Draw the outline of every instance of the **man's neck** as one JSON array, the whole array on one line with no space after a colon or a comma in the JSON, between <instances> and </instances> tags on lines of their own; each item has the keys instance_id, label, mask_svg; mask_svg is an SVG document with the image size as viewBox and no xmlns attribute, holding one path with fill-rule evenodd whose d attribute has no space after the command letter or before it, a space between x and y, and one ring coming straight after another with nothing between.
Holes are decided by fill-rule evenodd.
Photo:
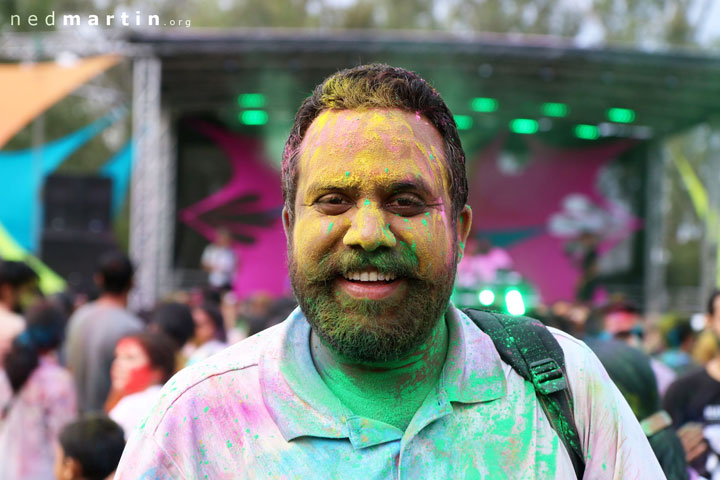
<instances>
[{"instance_id":1,"label":"man's neck","mask_svg":"<svg viewBox=\"0 0 720 480\"><path fill-rule=\"evenodd\" d=\"M121 294L104 293L97 299L96 304L107 307L127 308L128 293Z\"/></svg>"},{"instance_id":2,"label":"man's neck","mask_svg":"<svg viewBox=\"0 0 720 480\"><path fill-rule=\"evenodd\" d=\"M399 360L382 363L365 363L351 362L336 354L320 341L313 331L311 338L311 352L316 369L327 386L353 414L378 420L395 426L404 431L430 391L437 385L444 363L448 347L448 329L443 316L438 322L427 341L411 354Z\"/></svg>"}]
</instances>

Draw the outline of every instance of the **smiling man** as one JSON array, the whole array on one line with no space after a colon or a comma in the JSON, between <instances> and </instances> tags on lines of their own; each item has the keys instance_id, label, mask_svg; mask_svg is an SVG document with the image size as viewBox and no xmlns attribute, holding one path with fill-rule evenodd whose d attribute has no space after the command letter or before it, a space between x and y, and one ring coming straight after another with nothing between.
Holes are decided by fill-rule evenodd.
<instances>
[{"instance_id":1,"label":"smiling man","mask_svg":"<svg viewBox=\"0 0 720 480\"><path fill-rule=\"evenodd\" d=\"M207 361L179 373L164 389L162 398L142 427L131 436L116 479L156 478L341 478L384 479L575 478L570 456L547 419L532 386L501 360L491 340L463 313L449 303L456 269L471 227L464 158L453 117L437 92L415 73L383 65L370 65L342 71L326 79L301 106L283 156L284 225L287 237L291 281L300 306L285 322L240 343ZM584 344L560 332L553 331L564 352L578 431L586 462L585 478L632 479L664 477L635 418L598 361Z\"/></svg>"}]
</instances>

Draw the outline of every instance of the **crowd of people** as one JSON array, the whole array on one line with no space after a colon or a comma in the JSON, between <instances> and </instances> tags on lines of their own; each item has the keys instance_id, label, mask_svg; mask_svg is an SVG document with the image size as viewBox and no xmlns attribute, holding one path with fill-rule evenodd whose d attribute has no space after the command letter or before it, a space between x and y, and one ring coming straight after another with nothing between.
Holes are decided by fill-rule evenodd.
<instances>
[{"instance_id":1,"label":"crowd of people","mask_svg":"<svg viewBox=\"0 0 720 480\"><path fill-rule=\"evenodd\" d=\"M229 345L282 320L296 306L290 299L274 300L262 294L238 303L228 289L209 286L175 293L151 311L132 313L128 308L128 297L132 284L134 268L126 254L112 251L99 259L95 278L98 289L97 297L64 293L46 297L39 291L37 274L24 262L0 261L0 444L0 478L23 480L72 479L99 479L112 478L127 439L133 429L140 424L157 398L162 387L174 373L187 366L201 362Z\"/></svg>"},{"instance_id":2,"label":"crowd of people","mask_svg":"<svg viewBox=\"0 0 720 480\"><path fill-rule=\"evenodd\" d=\"M81 305L67 293L44 298L38 291L36 274L23 262L0 262L0 407L0 478L34 479L111 478L126 439L147 414L167 380L181 368L201 362L229 345L282 321L296 305L293 299L273 299L261 294L238 303L228 290L209 287L175 293L152 310L136 316L127 309L128 294L132 286L133 266L124 254L115 252L100 258L96 279L99 291L97 298ZM561 302L528 313L546 324L584 340L593 349L641 423L669 479L716 478L720 473L720 349L717 339L720 334L720 292L714 292L707 304L705 330L695 332L688 318L679 317L649 330L638 307L620 298L594 310L583 303Z\"/></svg>"}]
</instances>

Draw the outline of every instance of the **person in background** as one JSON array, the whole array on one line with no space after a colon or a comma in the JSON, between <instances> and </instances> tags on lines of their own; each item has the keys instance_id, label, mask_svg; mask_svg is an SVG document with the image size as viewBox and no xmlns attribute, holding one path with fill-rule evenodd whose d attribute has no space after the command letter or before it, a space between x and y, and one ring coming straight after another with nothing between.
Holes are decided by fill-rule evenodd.
<instances>
[{"instance_id":1,"label":"person in background","mask_svg":"<svg viewBox=\"0 0 720 480\"><path fill-rule=\"evenodd\" d=\"M62 427L77 416L77 402L73 381L69 372L57 362L56 350L63 339L65 319L61 312L44 301L32 307L27 314L27 327L13 342L11 350L6 354L4 368L0 370L0 479L27 480L44 480L51 478L53 469L53 445Z\"/></svg>"},{"instance_id":2,"label":"person in background","mask_svg":"<svg viewBox=\"0 0 720 480\"><path fill-rule=\"evenodd\" d=\"M181 370L186 365L187 359L182 350L193 337L195 333L195 324L191 309L188 305L176 302L162 303L156 308L150 318L150 322L148 326L149 331L164 333L173 341L176 353L175 360L175 367L176 371Z\"/></svg>"},{"instance_id":3,"label":"person in background","mask_svg":"<svg viewBox=\"0 0 720 480\"><path fill-rule=\"evenodd\" d=\"M666 341L668 348L663 352L659 354L657 358L666 365L673 369L678 375L682 375L698 367L694 362L691 355L696 339L696 334L693 330L689 319L685 318L676 322L667 333L666 337Z\"/></svg>"},{"instance_id":4,"label":"person in background","mask_svg":"<svg viewBox=\"0 0 720 480\"><path fill-rule=\"evenodd\" d=\"M38 276L29 266L22 262L8 261L0 261L0 366L2 366L2 359L10 348L12 341L25 327L25 322L21 314L23 308L27 307L30 299L36 290Z\"/></svg>"},{"instance_id":5,"label":"person in background","mask_svg":"<svg viewBox=\"0 0 720 480\"><path fill-rule=\"evenodd\" d=\"M220 290L230 290L232 287L232 282L238 263L236 255L232 248L232 237L229 231L225 228L219 228L217 231L215 241L206 247L201 258L201 267L208 272L208 282L211 287Z\"/></svg>"},{"instance_id":6,"label":"person in background","mask_svg":"<svg viewBox=\"0 0 720 480\"><path fill-rule=\"evenodd\" d=\"M175 371L175 349L172 340L162 333L143 332L122 338L118 343L111 369L112 388L106 407L110 418L122 426L127 438L132 430L137 426L155 402L163 385Z\"/></svg>"},{"instance_id":7,"label":"person in background","mask_svg":"<svg viewBox=\"0 0 720 480\"><path fill-rule=\"evenodd\" d=\"M627 401L639 421L668 480L684 480L688 478L687 465L682 443L672 428L672 421L668 413L662 410L655 376L650 364L650 357L638 349L616 340L592 340L587 342L606 369L610 377Z\"/></svg>"},{"instance_id":8,"label":"person in background","mask_svg":"<svg viewBox=\"0 0 720 480\"><path fill-rule=\"evenodd\" d=\"M186 365L189 366L198 363L219 352L227 347L225 326L223 317L218 307L213 304L207 303L199 307L193 308L193 319L195 323L195 331L193 340L186 350L187 361Z\"/></svg>"},{"instance_id":9,"label":"person in background","mask_svg":"<svg viewBox=\"0 0 720 480\"><path fill-rule=\"evenodd\" d=\"M109 418L99 415L84 417L65 426L60 433L59 440L56 444L56 452L54 468L54 479L59 480L111 480L117 467L125 445L124 433L121 427Z\"/></svg>"},{"instance_id":10,"label":"person in background","mask_svg":"<svg viewBox=\"0 0 720 480\"><path fill-rule=\"evenodd\" d=\"M81 412L102 411L104 405L110 391L110 367L114 357L116 344L120 338L141 331L143 327L141 320L127 310L128 294L132 286L133 267L128 257L121 252L112 252L101 256L95 280L102 292L98 299L78 309L69 320L67 342L65 348L67 364L74 376Z\"/></svg>"},{"instance_id":11,"label":"person in background","mask_svg":"<svg viewBox=\"0 0 720 480\"><path fill-rule=\"evenodd\" d=\"M693 468L701 475L714 479L720 478L720 353L716 350L715 356L701 369L689 373L681 377L671 385L663 399L663 407L670 415L684 445L688 460ZM720 334L720 290L715 290L710 296L707 306L707 324L716 337Z\"/></svg>"},{"instance_id":12,"label":"person in background","mask_svg":"<svg viewBox=\"0 0 720 480\"><path fill-rule=\"evenodd\" d=\"M635 348L642 350L644 333L643 326L643 318L638 308L631 304L626 302L621 302L609 307L604 318L604 325L605 331L610 337L623 342ZM661 397L664 395L670 385L676 378L676 374L672 369L656 359L651 357L650 364L655 376L659 392Z\"/></svg>"}]
</instances>

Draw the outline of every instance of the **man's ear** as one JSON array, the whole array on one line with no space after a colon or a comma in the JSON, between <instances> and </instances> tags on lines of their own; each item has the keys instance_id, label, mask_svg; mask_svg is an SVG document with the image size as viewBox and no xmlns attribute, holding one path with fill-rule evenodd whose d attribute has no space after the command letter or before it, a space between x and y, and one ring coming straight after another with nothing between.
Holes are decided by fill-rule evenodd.
<instances>
[{"instance_id":1,"label":"man's ear","mask_svg":"<svg viewBox=\"0 0 720 480\"><path fill-rule=\"evenodd\" d=\"M472 220L472 211L469 205L465 205L460 213L456 222L456 232L458 240L458 258L455 260L458 264L463 257L466 243L471 232Z\"/></svg>"},{"instance_id":2,"label":"man's ear","mask_svg":"<svg viewBox=\"0 0 720 480\"><path fill-rule=\"evenodd\" d=\"M286 238L289 239L292 233L291 228L291 213L287 209L287 207L283 207L282 212L282 223Z\"/></svg>"}]
</instances>

